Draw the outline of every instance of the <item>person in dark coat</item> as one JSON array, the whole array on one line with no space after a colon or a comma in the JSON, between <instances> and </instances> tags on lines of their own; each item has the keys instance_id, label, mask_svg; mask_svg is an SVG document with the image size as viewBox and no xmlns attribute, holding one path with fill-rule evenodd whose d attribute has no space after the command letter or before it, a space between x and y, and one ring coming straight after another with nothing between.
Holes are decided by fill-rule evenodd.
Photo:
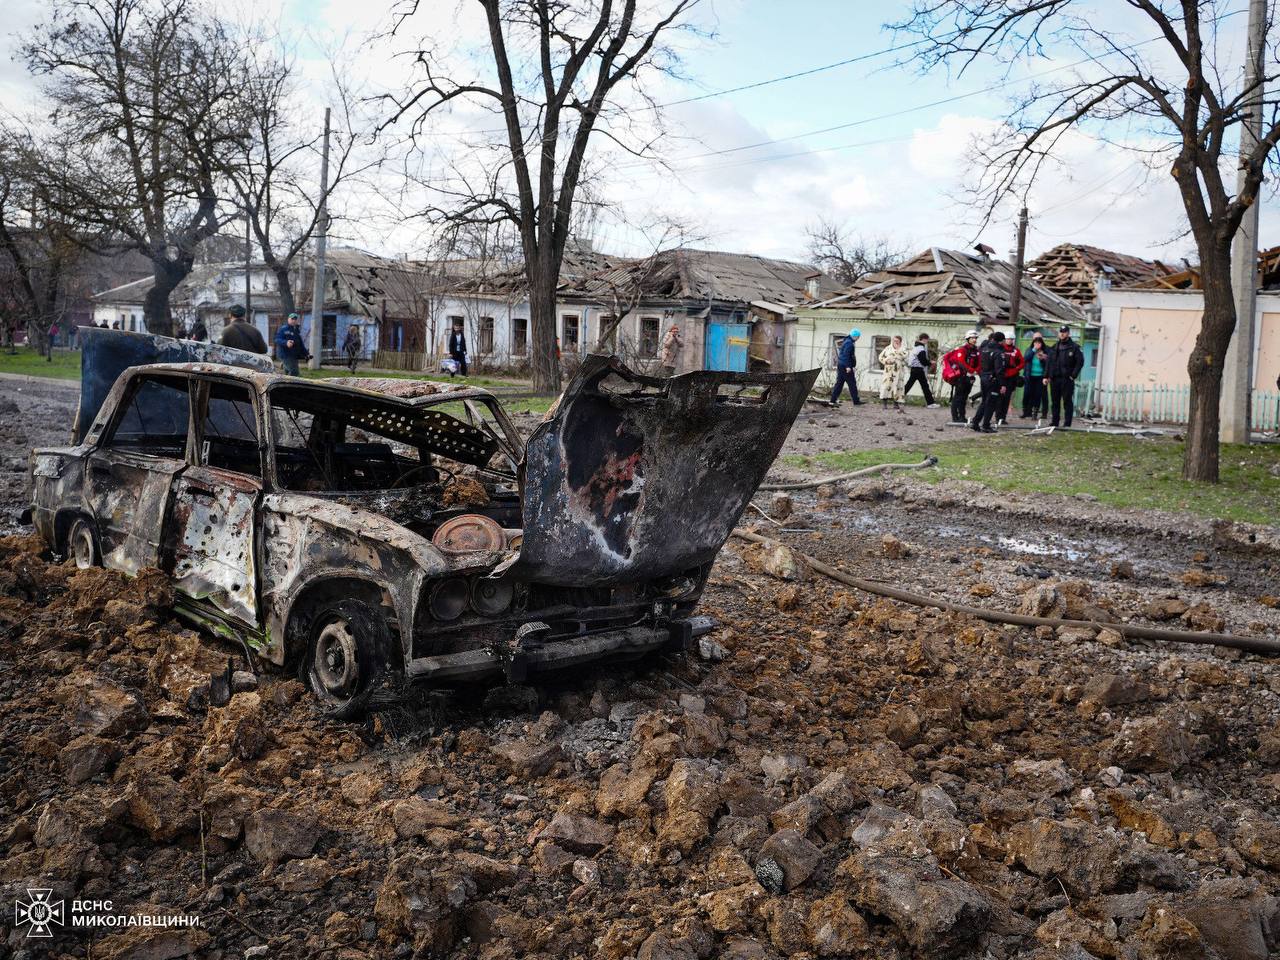
<instances>
[{"instance_id":1,"label":"person in dark coat","mask_svg":"<svg viewBox=\"0 0 1280 960\"><path fill-rule=\"evenodd\" d=\"M841 342L836 364L837 373L835 385L831 395L831 406L838 406L842 389L847 383L852 405L861 405L856 379L856 359L855 348L861 332L854 327Z\"/></svg>"},{"instance_id":2,"label":"person in dark coat","mask_svg":"<svg viewBox=\"0 0 1280 960\"><path fill-rule=\"evenodd\" d=\"M1040 333L1036 333L1024 355L1025 363L1025 381L1022 402L1022 419L1033 418L1042 419L1047 416L1049 409L1048 391L1044 383L1047 359L1047 353L1044 338Z\"/></svg>"},{"instance_id":3,"label":"person in dark coat","mask_svg":"<svg viewBox=\"0 0 1280 960\"><path fill-rule=\"evenodd\" d=\"M267 344L260 331L245 320L245 308L237 304L230 308L227 315L227 321L219 341L222 345L264 355L268 353Z\"/></svg>"},{"instance_id":4,"label":"person in dark coat","mask_svg":"<svg viewBox=\"0 0 1280 960\"><path fill-rule=\"evenodd\" d=\"M191 327L187 338L194 341L199 341L203 342L208 340L209 336L207 328L202 318L197 317L194 321Z\"/></svg>"},{"instance_id":5,"label":"person in dark coat","mask_svg":"<svg viewBox=\"0 0 1280 960\"><path fill-rule=\"evenodd\" d=\"M991 424L992 418L998 413L1002 398L1008 389L1008 380L1005 375L1008 363L1008 355L1004 349L1005 334L995 330L979 349L981 402L970 426L975 432L996 433Z\"/></svg>"},{"instance_id":6,"label":"person in dark coat","mask_svg":"<svg viewBox=\"0 0 1280 960\"><path fill-rule=\"evenodd\" d=\"M275 338L278 357L281 361L286 375L300 376L299 361L311 358L304 342L298 314L292 312L278 329Z\"/></svg>"},{"instance_id":7,"label":"person in dark coat","mask_svg":"<svg viewBox=\"0 0 1280 960\"><path fill-rule=\"evenodd\" d=\"M1056 428L1060 425L1070 429L1074 411L1074 394L1075 384L1084 364L1084 353L1071 337L1071 327L1064 325L1059 329L1057 342L1047 350L1046 372L1043 382L1050 389L1052 405L1051 425Z\"/></svg>"},{"instance_id":8,"label":"person in dark coat","mask_svg":"<svg viewBox=\"0 0 1280 960\"><path fill-rule=\"evenodd\" d=\"M448 351L451 358L458 364L459 372L465 377L467 373L467 344L462 322L458 322L453 324L448 343Z\"/></svg>"}]
</instances>

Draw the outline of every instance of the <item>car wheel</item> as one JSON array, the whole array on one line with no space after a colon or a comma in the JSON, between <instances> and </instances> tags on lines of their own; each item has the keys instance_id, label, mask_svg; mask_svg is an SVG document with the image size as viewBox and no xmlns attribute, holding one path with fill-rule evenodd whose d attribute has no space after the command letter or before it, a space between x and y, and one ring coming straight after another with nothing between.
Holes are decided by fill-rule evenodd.
<instances>
[{"instance_id":1,"label":"car wheel","mask_svg":"<svg viewBox=\"0 0 1280 960\"><path fill-rule=\"evenodd\" d=\"M101 559L99 555L97 536L93 522L86 517L78 517L73 523L68 533L66 551L68 556L73 559L77 568L81 570L100 565Z\"/></svg>"},{"instance_id":2,"label":"car wheel","mask_svg":"<svg viewBox=\"0 0 1280 960\"><path fill-rule=\"evenodd\" d=\"M346 719L360 714L386 669L389 634L385 621L378 611L361 601L348 599L327 604L317 611L311 622L306 656L304 662L304 679L315 696L333 712L335 718Z\"/></svg>"}]
</instances>

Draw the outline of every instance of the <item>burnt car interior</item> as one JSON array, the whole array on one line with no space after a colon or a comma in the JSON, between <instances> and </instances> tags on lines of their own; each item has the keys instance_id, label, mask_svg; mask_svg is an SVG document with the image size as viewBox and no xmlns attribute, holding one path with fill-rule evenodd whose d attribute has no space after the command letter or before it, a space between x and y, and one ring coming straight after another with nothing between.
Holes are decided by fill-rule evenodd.
<instances>
[{"instance_id":1,"label":"burnt car interior","mask_svg":"<svg viewBox=\"0 0 1280 960\"><path fill-rule=\"evenodd\" d=\"M188 380L181 378L156 378L145 377L136 379L116 418L115 426L106 444L114 448L132 450L142 453L181 460L185 457L188 434L189 414Z\"/></svg>"},{"instance_id":2,"label":"burnt car interior","mask_svg":"<svg viewBox=\"0 0 1280 960\"><path fill-rule=\"evenodd\" d=\"M500 440L488 424L477 426L434 406L422 407L321 388L286 385L271 389L269 401L276 483L282 489L343 498L371 506L369 495L377 495L376 510L428 537L445 520L464 512L480 513L507 527L519 520L519 500L514 488L514 473L495 464L501 459ZM456 401L449 406L466 415L465 408Z\"/></svg>"}]
</instances>

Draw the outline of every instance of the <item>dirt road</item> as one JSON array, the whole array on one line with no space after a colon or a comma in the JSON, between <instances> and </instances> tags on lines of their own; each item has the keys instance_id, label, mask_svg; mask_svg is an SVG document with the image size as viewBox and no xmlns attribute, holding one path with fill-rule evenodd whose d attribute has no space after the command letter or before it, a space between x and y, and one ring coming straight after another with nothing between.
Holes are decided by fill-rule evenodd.
<instances>
[{"instance_id":1,"label":"dirt road","mask_svg":"<svg viewBox=\"0 0 1280 960\"><path fill-rule=\"evenodd\" d=\"M103 930L93 935L92 957L250 957L362 957L589 958L951 957L1266 958L1280 942L1280 662L1213 648L1132 643L1113 635L1007 628L876 599L819 579L782 580L762 549L733 541L715 566L703 607L723 623L700 655L570 676L554 686L436 694L354 725L329 722L288 677L243 678L228 707L207 708L199 691L236 650L190 631L170 616L164 582L54 565L26 538L0 539L0 898L11 905L31 888L52 888L57 899L110 899L127 913L199 915L200 928ZM758 520L758 529L853 573L991 607L1276 636L1280 557L1269 533L1058 498L992 497L979 487L872 480L798 495L783 525ZM6 415L0 464L26 458L19 445L60 435L73 393L0 385L0 400L23 405L22 416ZM90 955L90 935L64 929L47 947L5 916L0 941L14 956ZM838 432L879 429L845 407L835 428L802 419L788 442L850 447Z\"/></svg>"}]
</instances>

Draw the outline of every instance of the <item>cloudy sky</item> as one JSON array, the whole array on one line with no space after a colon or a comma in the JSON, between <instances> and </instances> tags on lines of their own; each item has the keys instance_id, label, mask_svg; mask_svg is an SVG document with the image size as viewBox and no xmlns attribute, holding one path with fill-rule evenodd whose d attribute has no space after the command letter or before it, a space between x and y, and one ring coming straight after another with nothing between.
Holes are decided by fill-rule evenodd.
<instances>
[{"instance_id":1,"label":"cloudy sky","mask_svg":"<svg viewBox=\"0 0 1280 960\"><path fill-rule=\"evenodd\" d=\"M1005 254L1014 240L1008 215L980 230L979 213L963 200L970 138L994 127L1015 95L1072 63L1072 51L1057 51L1006 76L984 65L960 77L895 65L895 55L873 55L901 41L882 27L909 6L901 0L874 3L844 0L717 0L704 6L699 23L715 35L680 38L683 79L655 78L650 87L671 133L659 148L666 166L636 160L604 145L597 156L597 193L619 212L602 215L594 230L598 247L623 253L643 253L654 224L670 217L691 225L702 246L787 257L803 255L805 227L822 217L847 225L852 232L888 237L901 248L967 247L979 238ZM1083 133L1063 141L1061 164L1046 170L1029 197L1031 255L1068 240L1174 261L1193 249L1182 233L1178 198L1166 173L1150 173L1128 152ZM440 54L463 64L480 49L481 26L473 0L421 0L417 13L391 37L368 38L389 27L391 5L383 0L286 0L274 18L296 45L303 67L316 82L308 93L317 105L324 99L322 49L343 44L342 67L368 95L405 89L412 66L404 55L427 37ZM448 182L495 126L493 117L470 105L434 117L408 156L427 181ZM426 197L419 187L385 205L362 226L358 215L348 232L364 246L385 253L418 252L424 227L419 220L400 227L389 221L421 209ZM1145 52L1157 53L1153 27L1104 0L1097 0L1097 17L1121 44L1146 43ZM30 106L36 86L13 56L17 45L10 33L0 73L0 103L11 109ZM1222 62L1237 58L1246 25L1246 0L1224 2ZM6 27L19 34L44 16L48 2L6 0ZM1280 243L1274 201L1263 207L1262 244ZM736 92L724 91L860 57L858 62Z\"/></svg>"}]
</instances>

